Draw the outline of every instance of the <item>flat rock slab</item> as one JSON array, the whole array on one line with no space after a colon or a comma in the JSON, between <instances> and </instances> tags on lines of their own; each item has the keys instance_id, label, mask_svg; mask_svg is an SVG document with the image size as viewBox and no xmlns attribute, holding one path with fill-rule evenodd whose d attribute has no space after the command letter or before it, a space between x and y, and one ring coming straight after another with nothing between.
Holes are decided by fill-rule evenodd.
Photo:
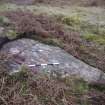
<instances>
[{"instance_id":1,"label":"flat rock slab","mask_svg":"<svg viewBox=\"0 0 105 105\"><path fill-rule=\"evenodd\" d=\"M79 60L74 57L63 50L57 47L52 46L43 44L37 41L35 41L31 39L18 39L20 40L13 41L6 44L5 44L1 50L1 52L8 54L11 54L14 58L15 59L11 59L11 61L9 65L10 66L12 71L15 72L15 70L19 70L19 69L23 63L29 66L34 68L34 64L39 66L35 67L36 68L40 69L41 70L45 69L46 70L53 70L61 72L70 74L71 75L75 75L82 78L86 81L91 82L89 83L101 81L105 81L105 74L100 70L90 66ZM47 65L48 64L50 65Z\"/></svg>"}]
</instances>

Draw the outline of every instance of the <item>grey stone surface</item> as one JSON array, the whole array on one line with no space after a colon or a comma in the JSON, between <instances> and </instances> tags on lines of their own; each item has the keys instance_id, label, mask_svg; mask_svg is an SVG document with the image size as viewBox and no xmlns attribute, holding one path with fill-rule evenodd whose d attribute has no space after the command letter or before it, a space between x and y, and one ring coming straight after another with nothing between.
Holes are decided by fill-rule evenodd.
<instances>
[{"instance_id":1,"label":"grey stone surface","mask_svg":"<svg viewBox=\"0 0 105 105\"><path fill-rule=\"evenodd\" d=\"M13 71L18 70L22 63L23 64L29 65L38 64L46 64L59 63L59 65L50 65L44 66L44 65L40 67L36 67L41 70L45 69L48 70L55 70L60 72L67 73L71 75L74 75L82 78L86 81L90 82L90 83L94 82L103 81L105 82L105 74L100 70L90 66L79 60L74 57L63 50L57 47L47 45L40 43L40 42L29 39L21 39L8 43L2 47L1 52L5 52L6 54L10 54L12 55L14 59L11 59L11 62L9 66L10 66Z\"/></svg>"}]
</instances>

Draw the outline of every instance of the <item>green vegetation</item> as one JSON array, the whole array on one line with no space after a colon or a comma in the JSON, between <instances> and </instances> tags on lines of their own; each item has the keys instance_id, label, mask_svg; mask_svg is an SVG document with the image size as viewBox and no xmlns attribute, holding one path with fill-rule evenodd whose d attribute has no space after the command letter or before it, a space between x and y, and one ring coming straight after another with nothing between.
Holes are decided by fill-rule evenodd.
<instances>
[{"instance_id":1,"label":"green vegetation","mask_svg":"<svg viewBox=\"0 0 105 105\"><path fill-rule=\"evenodd\" d=\"M41 37L40 41L46 44L51 45L58 46L62 48L63 48L64 44L63 41L57 38L52 38L42 39ZM39 39L38 38L38 40L39 40Z\"/></svg>"},{"instance_id":2,"label":"green vegetation","mask_svg":"<svg viewBox=\"0 0 105 105\"><path fill-rule=\"evenodd\" d=\"M77 15L73 15L75 16L64 17L60 17L62 18L61 21L65 24L71 27L72 30L78 31L83 34L84 33L85 35L86 32L96 34L105 35L105 26L100 26L100 24L99 23L95 24L92 24L87 21L85 21L81 18L84 18L80 15L81 16Z\"/></svg>"},{"instance_id":3,"label":"green vegetation","mask_svg":"<svg viewBox=\"0 0 105 105\"><path fill-rule=\"evenodd\" d=\"M102 92L105 92L105 85L103 85L91 84L90 86L89 84L90 90L92 88Z\"/></svg>"},{"instance_id":4,"label":"green vegetation","mask_svg":"<svg viewBox=\"0 0 105 105\"><path fill-rule=\"evenodd\" d=\"M71 26L75 26L80 25L81 21L80 17L77 15L73 15L75 16L65 17L62 19L63 23L68 25Z\"/></svg>"},{"instance_id":5,"label":"green vegetation","mask_svg":"<svg viewBox=\"0 0 105 105\"><path fill-rule=\"evenodd\" d=\"M14 4L8 3L0 3L0 12L7 11L15 10L21 8L21 6L18 6Z\"/></svg>"},{"instance_id":6,"label":"green vegetation","mask_svg":"<svg viewBox=\"0 0 105 105\"><path fill-rule=\"evenodd\" d=\"M91 41L97 43L101 45L105 45L105 30L104 26L100 26L100 24L98 23L95 25L93 25L87 22L82 20L77 14L76 16L66 17L65 16L62 20L63 23L71 27L72 30L79 31L81 34L83 39L88 40L86 41Z\"/></svg>"},{"instance_id":7,"label":"green vegetation","mask_svg":"<svg viewBox=\"0 0 105 105\"><path fill-rule=\"evenodd\" d=\"M0 98L0 104L9 103L7 104L11 103L14 105L18 103L19 101L19 104L23 103L23 100L25 100L24 104L22 105L26 105L26 100L28 99L27 103L28 102L29 103L33 102L33 105L37 103L39 103L45 105L49 103L53 104L54 105L58 104L65 105L65 102L70 103L72 103L72 105L77 105L75 104L82 105L90 105L90 100L89 102L88 97L84 97L84 95L88 94L88 93L91 89L95 89L99 91L101 91L103 88L99 86L98 85L98 89L96 86L90 85L81 79L74 76L67 76L62 78L62 76L61 74L57 72L53 72L49 73L46 71L38 71L40 72L30 71L31 70L24 66L22 66L19 72L9 75L6 70L4 71L0 69L0 75L2 75L2 77L0 77L0 84L3 84L2 91L0 91L0 93L4 99L5 100L1 100ZM7 89L6 96L7 97L9 98L9 101L6 99L4 93L5 93L5 89ZM22 97L18 99L18 101L14 99L19 98L17 97ZM5 83L5 84L2 83L6 82ZM104 93L104 90L103 91Z\"/></svg>"},{"instance_id":8,"label":"green vegetation","mask_svg":"<svg viewBox=\"0 0 105 105\"><path fill-rule=\"evenodd\" d=\"M87 7L89 8L83 7L59 7L43 5L28 5L26 6L13 4L7 3L9 4L3 3L5 4L0 4L0 26L4 28L5 28L6 32L4 34L10 39L14 39L21 35L36 40L38 40L44 43L49 44L63 48L67 51L74 56L79 58L83 60L87 63L96 67L98 67L104 71L105 67L104 62L105 55L102 55L102 50L98 51L98 47L94 45L99 43L100 47L105 46L105 14L103 11L104 9L96 7ZM97 95L97 91L99 92L103 92L105 91L105 87L103 86L93 86L87 83L81 79L80 78L70 77L69 76L64 78L56 73L57 77L51 74L50 75L46 73L35 73L26 68L22 67L20 71L20 72L10 75L7 72L7 67L8 69L7 65L5 69L1 68L0 71L0 105L5 104L14 105L16 104L21 105L19 104L25 105L29 104L33 105L45 105L49 104L54 105L66 105L71 104L76 105L78 102L78 105L89 105L88 98L83 96L88 96L88 92L90 92L94 95L91 91L91 90L95 90ZM93 46L88 42L94 42ZM2 13L7 13L5 17ZM87 46L88 43L89 49ZM96 51L92 50L96 49ZM90 56L91 54L91 58L90 60ZM96 55L96 57L93 56ZM91 96L88 97L91 98ZM98 18L101 17L100 19ZM98 61L99 63L96 62ZM2 66L1 64L0 67Z\"/></svg>"},{"instance_id":9,"label":"green vegetation","mask_svg":"<svg viewBox=\"0 0 105 105\"><path fill-rule=\"evenodd\" d=\"M2 77L0 77L0 80L4 79L5 84L3 86L2 91L0 91L2 93L2 97L4 97L3 93L4 93L6 88L8 88L6 96L7 97L9 98L9 102L8 102L6 98L4 98L5 102L12 103L14 105L16 104L14 103L18 103L18 101L14 99L18 98L18 96L22 98L20 99L19 97L19 101L20 105L25 99L26 101L25 96L27 96L28 102L31 103L31 102L38 103L45 105L49 103L53 104L54 105L58 104L65 105L65 102L69 103L67 104L71 103L74 105L76 104L76 99L79 105L79 103L84 103L83 101L81 102L81 98L78 97L81 96L82 98L84 93L85 95L88 90L88 86L87 83L86 83L82 80L69 77L62 78L54 75L49 76L49 74L48 73L40 72L36 74L33 72L32 72L24 66L24 67L21 68L20 72L15 73L11 75L7 74L3 75L4 73L4 71L0 70L0 74L2 74ZM0 99L0 104L4 104L4 101ZM37 97L38 98L34 100L35 97ZM0 82L1 85L2 83L2 81L1 81ZM26 103L22 104L25 105L26 105ZM11 92L12 90L12 94ZM17 93L14 93L15 92Z\"/></svg>"},{"instance_id":10,"label":"green vegetation","mask_svg":"<svg viewBox=\"0 0 105 105\"><path fill-rule=\"evenodd\" d=\"M86 33L86 34L82 36L82 37L88 41L91 41L97 43L101 45L105 45L105 35L99 35L88 33Z\"/></svg>"},{"instance_id":11,"label":"green vegetation","mask_svg":"<svg viewBox=\"0 0 105 105\"><path fill-rule=\"evenodd\" d=\"M11 22L10 21L7 17L3 16L0 16L0 25L7 25Z\"/></svg>"},{"instance_id":12,"label":"green vegetation","mask_svg":"<svg viewBox=\"0 0 105 105\"><path fill-rule=\"evenodd\" d=\"M6 36L10 39L15 39L18 35L16 31L14 30L8 30L6 34Z\"/></svg>"}]
</instances>

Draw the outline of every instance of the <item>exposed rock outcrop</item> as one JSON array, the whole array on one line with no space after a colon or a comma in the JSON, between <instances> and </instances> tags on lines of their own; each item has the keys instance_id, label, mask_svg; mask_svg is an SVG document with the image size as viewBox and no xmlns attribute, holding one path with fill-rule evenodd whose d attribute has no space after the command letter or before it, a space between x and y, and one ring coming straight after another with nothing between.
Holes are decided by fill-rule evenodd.
<instances>
[{"instance_id":1,"label":"exposed rock outcrop","mask_svg":"<svg viewBox=\"0 0 105 105\"><path fill-rule=\"evenodd\" d=\"M71 75L75 75L82 78L86 81L91 82L89 83L98 82L105 82L105 74L100 70L90 66L81 61L77 59L71 55L67 53L63 50L57 47L55 47L43 44L37 41L36 41L29 39L20 39L12 42L10 42L3 46L3 49L2 47L1 52L3 52L7 54L11 54L13 57L13 59L8 60L10 61L9 65L13 71L14 72L16 71L14 70L19 70L20 66L23 64L25 64L30 67L34 69L38 68L37 69L41 70L45 69L49 71L50 70L54 70L64 73L62 74L67 74L69 73ZM33 67L36 66L38 67Z\"/></svg>"}]
</instances>

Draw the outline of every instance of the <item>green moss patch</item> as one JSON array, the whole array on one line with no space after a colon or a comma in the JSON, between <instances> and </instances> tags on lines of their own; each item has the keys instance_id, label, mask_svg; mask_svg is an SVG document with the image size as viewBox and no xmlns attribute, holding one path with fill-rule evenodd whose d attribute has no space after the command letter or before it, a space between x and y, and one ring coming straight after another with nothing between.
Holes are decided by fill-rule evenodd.
<instances>
[{"instance_id":1,"label":"green moss patch","mask_svg":"<svg viewBox=\"0 0 105 105\"><path fill-rule=\"evenodd\" d=\"M9 39L13 39L17 38L18 35L16 31L14 30L8 30L6 34L6 35Z\"/></svg>"},{"instance_id":2,"label":"green moss patch","mask_svg":"<svg viewBox=\"0 0 105 105\"><path fill-rule=\"evenodd\" d=\"M88 41L90 41L98 43L98 44L105 45L105 35L99 35L88 33L86 33L86 34L82 36L82 37Z\"/></svg>"},{"instance_id":3,"label":"green moss patch","mask_svg":"<svg viewBox=\"0 0 105 105\"><path fill-rule=\"evenodd\" d=\"M64 23L70 26L79 25L80 25L81 20L79 16L77 15L73 15L75 16L65 17L62 19L63 23Z\"/></svg>"}]
</instances>

